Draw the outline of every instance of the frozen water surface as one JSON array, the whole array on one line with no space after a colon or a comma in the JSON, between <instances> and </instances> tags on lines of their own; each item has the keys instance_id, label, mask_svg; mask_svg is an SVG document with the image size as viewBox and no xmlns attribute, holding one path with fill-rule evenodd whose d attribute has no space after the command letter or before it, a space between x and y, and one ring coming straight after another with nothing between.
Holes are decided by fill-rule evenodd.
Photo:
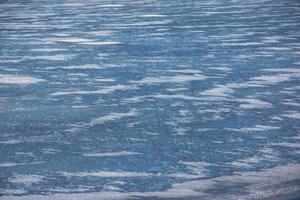
<instances>
[{"instance_id":1,"label":"frozen water surface","mask_svg":"<svg viewBox=\"0 0 300 200\"><path fill-rule=\"evenodd\" d=\"M64 1L52 0L5 0L0 3L0 189L0 200L57 200L156 199L260 199L293 192L300 190L300 2L296 0L159 0L70 0Z\"/></svg>"}]
</instances>

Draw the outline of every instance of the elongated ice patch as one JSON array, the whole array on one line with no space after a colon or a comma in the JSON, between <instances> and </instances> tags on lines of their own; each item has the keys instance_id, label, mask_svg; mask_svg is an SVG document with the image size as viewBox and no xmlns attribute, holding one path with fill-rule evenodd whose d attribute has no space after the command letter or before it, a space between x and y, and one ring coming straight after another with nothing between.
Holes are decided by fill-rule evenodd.
<instances>
[{"instance_id":1,"label":"elongated ice patch","mask_svg":"<svg viewBox=\"0 0 300 200\"><path fill-rule=\"evenodd\" d=\"M298 112L287 112L287 113L280 115L287 118L296 119L300 119L300 113Z\"/></svg>"},{"instance_id":2,"label":"elongated ice patch","mask_svg":"<svg viewBox=\"0 0 300 200\"><path fill-rule=\"evenodd\" d=\"M261 100L257 99L241 99L237 101L243 102L244 103L240 104L240 107L246 109L256 109L271 108L272 106L272 104L268 102L265 102Z\"/></svg>"},{"instance_id":3,"label":"elongated ice patch","mask_svg":"<svg viewBox=\"0 0 300 200\"><path fill-rule=\"evenodd\" d=\"M42 79L33 77L23 76L6 75L0 75L0 85L1 83L4 84L16 84L21 85L32 84L42 82L46 80Z\"/></svg>"},{"instance_id":4,"label":"elongated ice patch","mask_svg":"<svg viewBox=\"0 0 300 200\"><path fill-rule=\"evenodd\" d=\"M20 165L18 163L4 162L5 163L0 163L0 167L10 167Z\"/></svg>"},{"instance_id":5,"label":"elongated ice patch","mask_svg":"<svg viewBox=\"0 0 300 200\"><path fill-rule=\"evenodd\" d=\"M280 129L280 127L276 126L260 125L255 125L254 127L250 127L236 128L226 128L226 130L229 130L239 132L246 132L244 133L251 132L262 132L272 130Z\"/></svg>"},{"instance_id":6,"label":"elongated ice patch","mask_svg":"<svg viewBox=\"0 0 300 200\"><path fill-rule=\"evenodd\" d=\"M74 54L58 54L54 55L46 55L30 56L24 57L25 59L32 60L37 60L54 61L64 61L73 59L76 55Z\"/></svg>"},{"instance_id":7,"label":"elongated ice patch","mask_svg":"<svg viewBox=\"0 0 300 200\"><path fill-rule=\"evenodd\" d=\"M95 7L100 8L116 8L123 7L126 5L122 4L101 4L97 5L94 5Z\"/></svg>"},{"instance_id":8,"label":"elongated ice patch","mask_svg":"<svg viewBox=\"0 0 300 200\"><path fill-rule=\"evenodd\" d=\"M98 124L102 124L109 121L114 121L125 117L136 116L137 114L135 110L131 110L133 111L130 111L126 113L112 113L108 115L102 117L94 118L89 124L90 126L94 126Z\"/></svg>"},{"instance_id":9,"label":"elongated ice patch","mask_svg":"<svg viewBox=\"0 0 300 200\"><path fill-rule=\"evenodd\" d=\"M119 152L107 152L91 153L87 153L83 154L84 156L93 157L107 157L122 156L134 155L138 155L142 153L135 152L125 151L121 151Z\"/></svg>"},{"instance_id":10,"label":"elongated ice patch","mask_svg":"<svg viewBox=\"0 0 300 200\"><path fill-rule=\"evenodd\" d=\"M67 43L72 44L89 45L94 45L98 46L109 45L113 45L122 44L122 42L114 41L100 41L94 40L83 38L64 38L60 39L49 39L57 43Z\"/></svg>"},{"instance_id":11,"label":"elongated ice patch","mask_svg":"<svg viewBox=\"0 0 300 200\"><path fill-rule=\"evenodd\" d=\"M220 85L216 87L208 90L206 90L200 93L200 95L211 96L228 96L229 94L234 92L234 90L229 87L225 85Z\"/></svg>"},{"instance_id":12,"label":"elongated ice patch","mask_svg":"<svg viewBox=\"0 0 300 200\"><path fill-rule=\"evenodd\" d=\"M133 83L143 84L152 85L164 83L184 83L192 81L201 80L203 80L207 78L203 75L199 74L187 75L189 74L179 74L177 75L171 76L167 76L149 77L145 77L144 79L137 81L130 81Z\"/></svg>"},{"instance_id":13,"label":"elongated ice patch","mask_svg":"<svg viewBox=\"0 0 300 200\"><path fill-rule=\"evenodd\" d=\"M111 86L106 86L101 89L97 90L89 91L91 90L85 91L87 90L83 90L65 91L55 92L49 95L53 96L57 96L72 95L82 95L99 94L106 94L114 92L118 90L126 91L127 90L132 90L136 89L136 86L132 85L115 85Z\"/></svg>"},{"instance_id":14,"label":"elongated ice patch","mask_svg":"<svg viewBox=\"0 0 300 200\"><path fill-rule=\"evenodd\" d=\"M147 177L153 175L148 173L142 172L137 172L119 171L86 171L84 172L61 172L62 175L68 177Z\"/></svg>"},{"instance_id":15,"label":"elongated ice patch","mask_svg":"<svg viewBox=\"0 0 300 200\"><path fill-rule=\"evenodd\" d=\"M19 175L15 175L7 180L10 181L8 182L14 183L26 185L30 185L36 183L38 183L42 181L44 177L43 176L35 175L21 175L17 174Z\"/></svg>"},{"instance_id":16,"label":"elongated ice patch","mask_svg":"<svg viewBox=\"0 0 300 200\"><path fill-rule=\"evenodd\" d=\"M81 70L90 69L99 69L102 67L96 64L83 64L85 65L70 66L63 66L59 68L68 69L72 69L70 70L77 69L83 69Z\"/></svg>"},{"instance_id":17,"label":"elongated ice patch","mask_svg":"<svg viewBox=\"0 0 300 200\"><path fill-rule=\"evenodd\" d=\"M251 81L251 83L264 84L277 84L281 82L289 80L291 76L287 74L278 74L276 75L265 75L257 77L254 77L250 79Z\"/></svg>"},{"instance_id":18,"label":"elongated ice patch","mask_svg":"<svg viewBox=\"0 0 300 200\"><path fill-rule=\"evenodd\" d=\"M146 15L141 15L138 17L146 17L144 18L151 17L149 18L154 17L166 17L166 15L156 14L144 14Z\"/></svg>"}]
</instances>

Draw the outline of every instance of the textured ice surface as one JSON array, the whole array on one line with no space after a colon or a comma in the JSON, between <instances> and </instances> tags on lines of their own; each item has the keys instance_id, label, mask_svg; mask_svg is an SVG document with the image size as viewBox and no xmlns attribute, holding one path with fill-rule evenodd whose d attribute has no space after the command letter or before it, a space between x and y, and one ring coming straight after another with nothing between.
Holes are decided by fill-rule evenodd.
<instances>
[{"instance_id":1,"label":"textured ice surface","mask_svg":"<svg viewBox=\"0 0 300 200\"><path fill-rule=\"evenodd\" d=\"M300 190L300 2L295 0L213 0L150 0L129 0L111 1L103 0L31 1L12 0L0 2L0 200L32 200L39 199L60 200L133 199L259 199Z\"/></svg>"}]
</instances>

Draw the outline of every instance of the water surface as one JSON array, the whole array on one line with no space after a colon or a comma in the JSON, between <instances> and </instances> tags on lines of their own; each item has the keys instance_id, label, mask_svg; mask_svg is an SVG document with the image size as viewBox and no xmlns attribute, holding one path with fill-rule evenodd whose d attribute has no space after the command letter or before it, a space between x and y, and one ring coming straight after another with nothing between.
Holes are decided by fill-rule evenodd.
<instances>
[{"instance_id":1,"label":"water surface","mask_svg":"<svg viewBox=\"0 0 300 200\"><path fill-rule=\"evenodd\" d=\"M123 0L116 1L96 0L49 1L45 0L7 0L0 3L0 193L0 200L65 199L177 199L240 199L269 197L300 190L300 2L296 0Z\"/></svg>"}]
</instances>

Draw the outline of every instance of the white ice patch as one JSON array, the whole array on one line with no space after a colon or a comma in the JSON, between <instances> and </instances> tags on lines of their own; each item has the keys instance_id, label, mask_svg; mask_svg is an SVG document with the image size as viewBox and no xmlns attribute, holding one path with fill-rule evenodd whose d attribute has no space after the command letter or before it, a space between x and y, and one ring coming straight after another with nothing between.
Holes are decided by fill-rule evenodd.
<instances>
[{"instance_id":1,"label":"white ice patch","mask_svg":"<svg viewBox=\"0 0 300 200\"><path fill-rule=\"evenodd\" d=\"M86 65L71 66L62 66L58 68L68 69L72 69L70 70L75 69L79 69L83 70L88 69L99 69L102 67L96 64L84 64Z\"/></svg>"},{"instance_id":2,"label":"white ice patch","mask_svg":"<svg viewBox=\"0 0 300 200\"><path fill-rule=\"evenodd\" d=\"M190 174L184 173L173 173L169 175L169 177L181 179L194 179L201 178L201 176L197 175Z\"/></svg>"},{"instance_id":3,"label":"white ice patch","mask_svg":"<svg viewBox=\"0 0 300 200\"><path fill-rule=\"evenodd\" d=\"M0 167L10 167L20 165L18 163L4 162L5 163L0 163Z\"/></svg>"},{"instance_id":4,"label":"white ice patch","mask_svg":"<svg viewBox=\"0 0 300 200\"><path fill-rule=\"evenodd\" d=\"M288 47L264 47L263 49L267 50L276 51L288 51L292 49Z\"/></svg>"},{"instance_id":5,"label":"white ice patch","mask_svg":"<svg viewBox=\"0 0 300 200\"><path fill-rule=\"evenodd\" d=\"M62 175L68 178L78 177L82 178L89 177L97 177L116 178L120 178L127 177L125 178L144 177L169 177L183 179L194 179L206 176L202 174L200 174L199 169L196 174L180 173L181 172L164 174L158 173L159 174L154 173L138 172L118 171L103 171L99 170L97 171L93 171L73 172L60 172Z\"/></svg>"},{"instance_id":6,"label":"white ice patch","mask_svg":"<svg viewBox=\"0 0 300 200\"><path fill-rule=\"evenodd\" d=\"M251 157L248 157L237 160L231 163L231 165L238 167L245 167L249 168L253 167L253 165L260 163L273 161L278 161L278 153L274 152L274 150L270 148L265 148L261 150L260 149L260 154L257 154Z\"/></svg>"},{"instance_id":7,"label":"white ice patch","mask_svg":"<svg viewBox=\"0 0 300 200\"><path fill-rule=\"evenodd\" d=\"M249 132L262 132L272 130L280 129L281 127L276 126L260 125L256 125L253 127L245 127L237 129L238 128L226 128L224 129L233 131L246 133Z\"/></svg>"},{"instance_id":8,"label":"white ice patch","mask_svg":"<svg viewBox=\"0 0 300 200\"><path fill-rule=\"evenodd\" d=\"M12 139L13 140L0 141L0 144L16 144L24 142L20 140L16 140Z\"/></svg>"},{"instance_id":9,"label":"white ice patch","mask_svg":"<svg viewBox=\"0 0 300 200\"><path fill-rule=\"evenodd\" d=\"M113 185L105 185L104 187L104 191L121 191L121 188Z\"/></svg>"},{"instance_id":10,"label":"white ice patch","mask_svg":"<svg viewBox=\"0 0 300 200\"><path fill-rule=\"evenodd\" d=\"M291 106L300 107L300 103L292 102L283 102L282 104Z\"/></svg>"},{"instance_id":11,"label":"white ice patch","mask_svg":"<svg viewBox=\"0 0 300 200\"><path fill-rule=\"evenodd\" d=\"M291 80L291 78L299 78L300 76L300 70L295 68L271 68L267 69L263 69L260 71L272 73L276 73L278 74L270 75L263 75L258 77L254 77L250 79L249 83L269 85L281 83L282 82Z\"/></svg>"},{"instance_id":12,"label":"white ice patch","mask_svg":"<svg viewBox=\"0 0 300 200\"><path fill-rule=\"evenodd\" d=\"M27 185L29 185L43 181L43 178L45 177L38 175L23 175L18 174L14 175L15 176L9 178L8 181L12 183Z\"/></svg>"},{"instance_id":13,"label":"white ice patch","mask_svg":"<svg viewBox=\"0 0 300 200\"><path fill-rule=\"evenodd\" d=\"M66 49L54 48L35 48L37 49L32 49L29 51L38 52L53 52L62 51L66 51Z\"/></svg>"},{"instance_id":14,"label":"white ice patch","mask_svg":"<svg viewBox=\"0 0 300 200\"><path fill-rule=\"evenodd\" d=\"M113 31L109 31L108 30L104 31L92 31L87 33L95 36L107 36L113 34Z\"/></svg>"},{"instance_id":15,"label":"white ice patch","mask_svg":"<svg viewBox=\"0 0 300 200\"><path fill-rule=\"evenodd\" d=\"M105 116L92 119L89 124L89 126L93 126L105 123L106 122L118 120L122 118L127 117L137 116L137 111L133 109L126 113L111 113Z\"/></svg>"},{"instance_id":16,"label":"white ice patch","mask_svg":"<svg viewBox=\"0 0 300 200\"><path fill-rule=\"evenodd\" d=\"M265 69L259 70L265 73L267 72L271 73L275 73L276 74L268 75L263 75L255 77L250 78L250 80L243 83L231 83L227 84L228 87L233 88L237 88L266 87L270 85L273 85L278 84L282 82L289 81L293 78L299 78L300 76L300 71L299 69L289 68L268 68L270 69Z\"/></svg>"},{"instance_id":17,"label":"white ice patch","mask_svg":"<svg viewBox=\"0 0 300 200\"><path fill-rule=\"evenodd\" d=\"M99 46L105 46L114 45L118 45L123 44L122 42L114 41L103 41L101 42L97 41L94 41L90 42L85 42L77 43L83 45Z\"/></svg>"},{"instance_id":18,"label":"white ice patch","mask_svg":"<svg viewBox=\"0 0 300 200\"><path fill-rule=\"evenodd\" d=\"M239 99L236 101L241 102L243 103L239 105L241 106L239 107L246 109L258 109L271 108L272 106L272 104L268 102L265 102L261 100L255 99Z\"/></svg>"},{"instance_id":19,"label":"white ice patch","mask_svg":"<svg viewBox=\"0 0 300 200\"><path fill-rule=\"evenodd\" d=\"M76 177L114 177L148 177L153 175L153 174L142 172L137 172L119 171L86 171L82 172L61 172L62 175L69 178Z\"/></svg>"},{"instance_id":20,"label":"white ice patch","mask_svg":"<svg viewBox=\"0 0 300 200\"><path fill-rule=\"evenodd\" d=\"M288 81L290 79L290 75L286 74L279 74L275 75L265 75L257 77L250 78L250 83L263 84L277 84L281 82Z\"/></svg>"},{"instance_id":21,"label":"white ice patch","mask_svg":"<svg viewBox=\"0 0 300 200\"><path fill-rule=\"evenodd\" d=\"M279 146L293 148L298 148L296 149L300 148L300 143L296 142L297 143L282 142L280 143L273 143L270 145L275 146Z\"/></svg>"},{"instance_id":22,"label":"white ice patch","mask_svg":"<svg viewBox=\"0 0 300 200\"><path fill-rule=\"evenodd\" d=\"M137 27L142 26L140 27L145 26L149 26L147 27L151 26L160 25L168 24L172 22L172 20L155 20L151 21L144 21L132 23L123 23L117 24L115 23L109 24L111 27L124 29L128 29L132 27Z\"/></svg>"},{"instance_id":23,"label":"white ice patch","mask_svg":"<svg viewBox=\"0 0 300 200\"><path fill-rule=\"evenodd\" d=\"M45 55L31 56L23 57L26 59L34 60L38 60L55 61L62 61L74 59L73 58L77 55L73 54L57 54L55 55Z\"/></svg>"},{"instance_id":24,"label":"white ice patch","mask_svg":"<svg viewBox=\"0 0 300 200\"><path fill-rule=\"evenodd\" d=\"M103 46L110 45L115 45L122 44L122 42L114 41L100 41L94 40L83 38L53 38L48 40L58 43L66 43L71 44L88 45Z\"/></svg>"},{"instance_id":25,"label":"white ice patch","mask_svg":"<svg viewBox=\"0 0 300 200\"><path fill-rule=\"evenodd\" d=\"M73 189L67 188L57 187L49 189L50 192L65 193L74 193L87 192L94 188L90 186L81 186L81 187Z\"/></svg>"},{"instance_id":26,"label":"white ice patch","mask_svg":"<svg viewBox=\"0 0 300 200\"><path fill-rule=\"evenodd\" d=\"M94 7L101 8L118 8L126 6L123 4L100 4L98 5L93 5L93 7L96 6Z\"/></svg>"},{"instance_id":27,"label":"white ice patch","mask_svg":"<svg viewBox=\"0 0 300 200\"><path fill-rule=\"evenodd\" d=\"M59 150L50 148L43 148L41 152L47 154L56 154L62 151Z\"/></svg>"},{"instance_id":28,"label":"white ice patch","mask_svg":"<svg viewBox=\"0 0 300 200\"><path fill-rule=\"evenodd\" d=\"M206 175L208 172L208 171L207 167L211 166L211 164L206 162L180 162L183 164L187 166L187 167L192 173L193 174L197 175L198 179L200 177L206 177Z\"/></svg>"},{"instance_id":29,"label":"white ice patch","mask_svg":"<svg viewBox=\"0 0 300 200\"><path fill-rule=\"evenodd\" d=\"M262 45L265 43L257 42L239 42L241 43L235 42L225 42L220 44L223 46L230 46L237 47L252 46ZM214 46L213 44L212 46Z\"/></svg>"},{"instance_id":30,"label":"white ice patch","mask_svg":"<svg viewBox=\"0 0 300 200\"><path fill-rule=\"evenodd\" d=\"M9 195L18 195L25 194L26 192L26 190L20 189L1 189L0 192L1 196L3 194L11 196Z\"/></svg>"},{"instance_id":31,"label":"white ice patch","mask_svg":"<svg viewBox=\"0 0 300 200\"><path fill-rule=\"evenodd\" d=\"M199 129L195 129L199 132L206 132L216 130L212 128L197 128Z\"/></svg>"},{"instance_id":32,"label":"white ice patch","mask_svg":"<svg viewBox=\"0 0 300 200\"><path fill-rule=\"evenodd\" d=\"M14 154L18 155L27 156L33 157L35 155L31 152L17 152Z\"/></svg>"},{"instance_id":33,"label":"white ice patch","mask_svg":"<svg viewBox=\"0 0 300 200\"><path fill-rule=\"evenodd\" d=\"M55 41L59 43L81 43L88 42L92 42L93 40L82 38L59 38L55 39L55 38L50 39L49 37L49 40L51 40Z\"/></svg>"},{"instance_id":34,"label":"white ice patch","mask_svg":"<svg viewBox=\"0 0 300 200\"><path fill-rule=\"evenodd\" d=\"M287 113L280 115L283 117L294 119L300 119L300 113L298 112L287 112Z\"/></svg>"},{"instance_id":35,"label":"white ice patch","mask_svg":"<svg viewBox=\"0 0 300 200\"><path fill-rule=\"evenodd\" d=\"M82 90L64 91L59 92L55 92L49 95L53 96L57 96L72 95L82 95L99 94L106 94L111 93L117 90L132 90L136 89L136 86L132 85L115 85L111 86L105 86L102 88L98 90L88 91Z\"/></svg>"},{"instance_id":36,"label":"white ice patch","mask_svg":"<svg viewBox=\"0 0 300 200\"><path fill-rule=\"evenodd\" d=\"M97 79L92 79L92 81L101 82L115 82L115 79L109 78L95 78Z\"/></svg>"},{"instance_id":37,"label":"white ice patch","mask_svg":"<svg viewBox=\"0 0 300 200\"><path fill-rule=\"evenodd\" d=\"M147 96L148 98L161 99L170 99L168 100L172 99L185 100L193 100L197 101L195 100L199 101L201 99L198 97L196 97L183 94L166 95L164 94L158 94L156 95L151 95Z\"/></svg>"},{"instance_id":38,"label":"white ice patch","mask_svg":"<svg viewBox=\"0 0 300 200\"><path fill-rule=\"evenodd\" d=\"M227 72L231 71L232 69L228 67L209 67L209 69L217 70Z\"/></svg>"},{"instance_id":39,"label":"white ice patch","mask_svg":"<svg viewBox=\"0 0 300 200\"><path fill-rule=\"evenodd\" d=\"M249 168L254 164L256 164L262 161L262 158L256 155L255 156L242 159L235 161L234 161L230 164L236 167L245 167Z\"/></svg>"},{"instance_id":40,"label":"white ice patch","mask_svg":"<svg viewBox=\"0 0 300 200\"><path fill-rule=\"evenodd\" d=\"M227 96L235 91L229 87L225 85L217 85L216 87L208 90L206 90L200 93L200 95L209 96Z\"/></svg>"},{"instance_id":41,"label":"white ice patch","mask_svg":"<svg viewBox=\"0 0 300 200\"><path fill-rule=\"evenodd\" d=\"M61 4L61 6L68 7L79 7L84 6L84 4L78 3L65 3Z\"/></svg>"},{"instance_id":42,"label":"white ice patch","mask_svg":"<svg viewBox=\"0 0 300 200\"><path fill-rule=\"evenodd\" d=\"M173 100L171 99L178 100L196 101L202 100L198 97L196 97L183 94L177 94L171 95L162 94L158 94L154 95L138 96L126 98L122 102L128 104L141 102L146 101L154 101L156 99Z\"/></svg>"},{"instance_id":43,"label":"white ice patch","mask_svg":"<svg viewBox=\"0 0 300 200\"><path fill-rule=\"evenodd\" d=\"M160 17L158 18L162 17L166 17L166 15L156 14L147 14L143 15L139 15L139 17L146 17L144 18L151 17L149 18L156 17Z\"/></svg>"},{"instance_id":44,"label":"white ice patch","mask_svg":"<svg viewBox=\"0 0 300 200\"><path fill-rule=\"evenodd\" d=\"M269 68L267 69L263 69L260 71L271 72L284 73L288 73L293 75L294 76L300 76L300 70L296 68Z\"/></svg>"},{"instance_id":45,"label":"white ice patch","mask_svg":"<svg viewBox=\"0 0 300 200\"><path fill-rule=\"evenodd\" d=\"M44 163L44 161L38 161L34 162L30 162L20 163L16 163L8 162L0 163L0 167L11 167L25 165L35 165Z\"/></svg>"},{"instance_id":46,"label":"white ice patch","mask_svg":"<svg viewBox=\"0 0 300 200\"><path fill-rule=\"evenodd\" d=\"M22 85L33 84L41 82L43 82L46 80L34 77L24 76L5 75L0 75L0 84L13 84Z\"/></svg>"},{"instance_id":47,"label":"white ice patch","mask_svg":"<svg viewBox=\"0 0 300 200\"><path fill-rule=\"evenodd\" d=\"M202 71L194 69L191 69L186 68L182 69L168 69L164 71L174 73L185 74L202 74Z\"/></svg>"},{"instance_id":48,"label":"white ice patch","mask_svg":"<svg viewBox=\"0 0 300 200\"><path fill-rule=\"evenodd\" d=\"M135 155L139 155L142 153L135 152L125 151L121 151L119 152L107 152L91 153L84 153L83 156L92 157L109 157L124 156Z\"/></svg>"},{"instance_id":49,"label":"white ice patch","mask_svg":"<svg viewBox=\"0 0 300 200\"><path fill-rule=\"evenodd\" d=\"M187 74L179 74L177 75L171 76L167 76L149 77L143 78L142 80L136 81L131 81L131 83L143 84L152 85L160 84L165 83L184 83L192 81L201 80L207 79L206 78L206 77L200 74L195 74L191 75Z\"/></svg>"},{"instance_id":50,"label":"white ice patch","mask_svg":"<svg viewBox=\"0 0 300 200\"><path fill-rule=\"evenodd\" d=\"M179 128L173 128L174 135L186 135L186 132L189 130L181 127L177 127Z\"/></svg>"}]
</instances>

